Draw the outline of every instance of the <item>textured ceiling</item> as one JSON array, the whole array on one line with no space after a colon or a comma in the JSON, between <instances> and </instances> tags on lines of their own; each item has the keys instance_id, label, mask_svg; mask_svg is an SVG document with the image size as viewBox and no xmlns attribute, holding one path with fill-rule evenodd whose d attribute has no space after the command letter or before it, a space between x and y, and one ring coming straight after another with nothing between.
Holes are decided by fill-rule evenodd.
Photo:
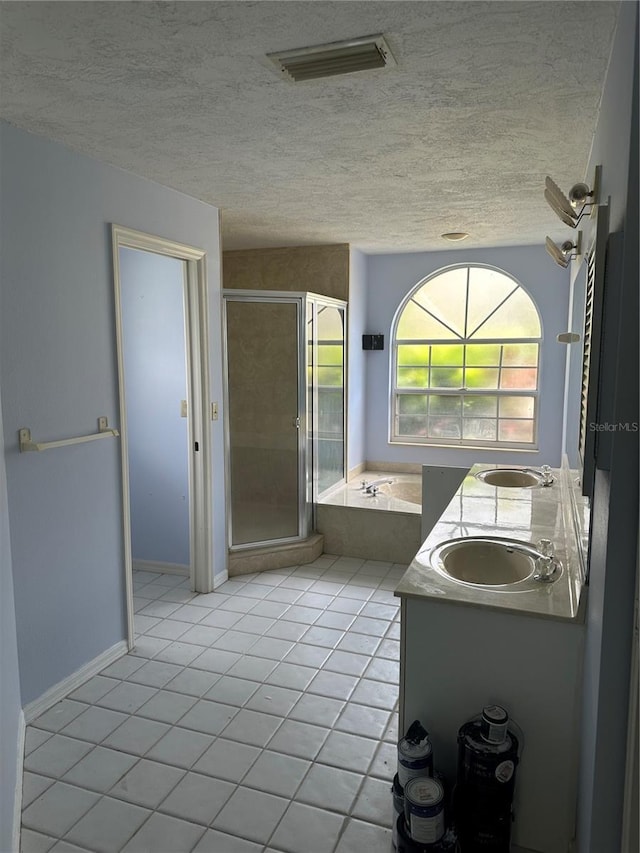
<instances>
[{"instance_id":1,"label":"textured ceiling","mask_svg":"<svg viewBox=\"0 0 640 853\"><path fill-rule=\"evenodd\" d=\"M465 247L540 244L546 234L563 240L568 232L543 201L544 176L549 173L563 189L584 178L618 10L618 2L432 2L370 2L270 2L3 2L0 7L2 41L0 115L15 125L218 206L223 210L223 246L229 248L347 242L367 252L443 249L450 246L438 236L445 231L470 231ZM383 32L398 66L297 84L279 78L265 53Z\"/></svg>"}]
</instances>

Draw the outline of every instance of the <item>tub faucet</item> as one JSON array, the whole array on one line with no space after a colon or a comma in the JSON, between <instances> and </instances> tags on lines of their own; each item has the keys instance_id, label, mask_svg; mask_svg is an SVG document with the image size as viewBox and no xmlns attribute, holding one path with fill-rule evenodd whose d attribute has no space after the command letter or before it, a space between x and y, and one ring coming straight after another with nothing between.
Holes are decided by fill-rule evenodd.
<instances>
[{"instance_id":1,"label":"tub faucet","mask_svg":"<svg viewBox=\"0 0 640 853\"><path fill-rule=\"evenodd\" d=\"M384 478L379 479L371 481L368 484L366 481L362 481L361 486L363 491L369 494L376 495L379 489L378 487L383 484L389 484L393 483L393 479Z\"/></svg>"}]
</instances>

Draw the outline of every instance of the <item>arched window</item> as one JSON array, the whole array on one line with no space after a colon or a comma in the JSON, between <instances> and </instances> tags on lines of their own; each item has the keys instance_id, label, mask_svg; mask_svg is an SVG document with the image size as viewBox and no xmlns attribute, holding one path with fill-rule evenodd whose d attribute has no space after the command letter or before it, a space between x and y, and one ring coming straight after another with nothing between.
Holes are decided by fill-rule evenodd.
<instances>
[{"instance_id":1,"label":"arched window","mask_svg":"<svg viewBox=\"0 0 640 853\"><path fill-rule=\"evenodd\" d=\"M532 299L511 275L489 267L475 265L448 268L420 282L399 307L392 329L392 385L391 441L399 443L513 447L530 449L536 445L541 324L537 309Z\"/></svg>"}]
</instances>

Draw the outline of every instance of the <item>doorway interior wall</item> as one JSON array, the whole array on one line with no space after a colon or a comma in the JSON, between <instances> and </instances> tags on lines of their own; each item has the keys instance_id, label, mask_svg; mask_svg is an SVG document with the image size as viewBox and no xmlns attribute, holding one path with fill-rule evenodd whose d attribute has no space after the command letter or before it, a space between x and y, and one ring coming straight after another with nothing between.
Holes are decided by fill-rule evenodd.
<instances>
[{"instance_id":1,"label":"doorway interior wall","mask_svg":"<svg viewBox=\"0 0 640 853\"><path fill-rule=\"evenodd\" d=\"M213 588L211 516L211 418L215 416L209 397L208 344L205 253L201 250L113 224L112 235L120 412L125 577L129 647L133 647L133 557L170 568L186 567L193 591L210 592ZM135 269L144 269L151 274L151 281L135 282ZM136 453L134 471L131 453ZM132 525L133 508L137 517ZM136 345L144 343L144 352Z\"/></svg>"}]
</instances>

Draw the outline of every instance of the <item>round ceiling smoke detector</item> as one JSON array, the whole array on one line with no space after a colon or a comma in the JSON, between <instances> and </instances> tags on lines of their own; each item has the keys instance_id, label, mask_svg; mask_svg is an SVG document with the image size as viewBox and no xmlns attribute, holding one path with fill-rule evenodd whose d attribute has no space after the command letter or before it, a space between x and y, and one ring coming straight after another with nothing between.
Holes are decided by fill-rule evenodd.
<instances>
[{"instance_id":1,"label":"round ceiling smoke detector","mask_svg":"<svg viewBox=\"0 0 640 853\"><path fill-rule=\"evenodd\" d=\"M463 240L470 236L468 232L446 232L441 235L442 238L446 240L451 242L455 242Z\"/></svg>"}]
</instances>

